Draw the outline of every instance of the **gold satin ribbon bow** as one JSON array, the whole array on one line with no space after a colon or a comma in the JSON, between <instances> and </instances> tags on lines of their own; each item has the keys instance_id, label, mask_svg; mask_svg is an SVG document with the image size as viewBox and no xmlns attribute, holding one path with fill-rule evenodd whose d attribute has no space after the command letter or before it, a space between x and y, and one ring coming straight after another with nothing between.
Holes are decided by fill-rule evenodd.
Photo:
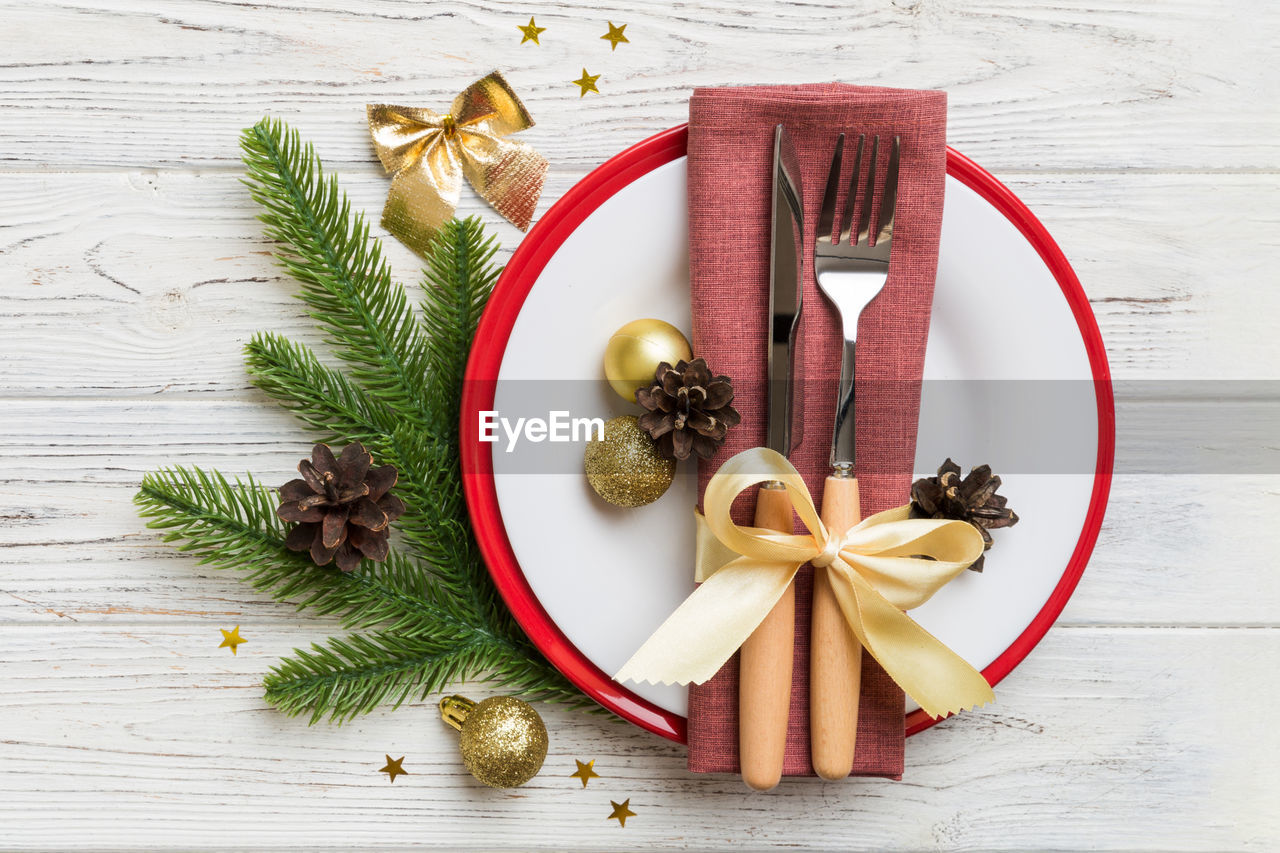
<instances>
[{"instance_id":1,"label":"gold satin ribbon bow","mask_svg":"<svg viewBox=\"0 0 1280 853\"><path fill-rule=\"evenodd\" d=\"M703 682L716 673L764 619L805 562L828 569L836 597L854 635L887 672L929 715L939 717L995 700L993 692L982 674L902 612L921 604L983 554L983 541L978 531L965 522L910 518L907 505L868 517L841 537L830 535L822 523L803 479L786 458L769 449L757 448L735 455L711 478L704 496L705 515L699 515L697 580L704 581L652 635L614 677L619 680L685 684ZM770 480L783 482L808 533L795 535L736 525L729 516L733 500L749 487Z\"/></svg>"},{"instance_id":2,"label":"gold satin ribbon bow","mask_svg":"<svg viewBox=\"0 0 1280 853\"><path fill-rule=\"evenodd\" d=\"M440 115L429 109L389 105L367 105L368 124L379 159L388 173L395 172L382 216L382 225L422 255L438 229L452 217L461 193L461 179L464 174L478 194L521 230L528 229L544 184L548 162L529 145L502 138L533 126L534 122L503 76L496 70L456 96L448 114Z\"/></svg>"}]
</instances>

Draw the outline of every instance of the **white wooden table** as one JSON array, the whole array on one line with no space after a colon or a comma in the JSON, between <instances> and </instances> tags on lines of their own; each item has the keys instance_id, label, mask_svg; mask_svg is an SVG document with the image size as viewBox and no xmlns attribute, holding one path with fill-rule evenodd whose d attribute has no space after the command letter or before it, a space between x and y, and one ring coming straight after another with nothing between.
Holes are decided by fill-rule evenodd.
<instances>
[{"instance_id":1,"label":"white wooden table","mask_svg":"<svg viewBox=\"0 0 1280 853\"><path fill-rule=\"evenodd\" d=\"M1280 76L1274 68L1280 13L1265 0L1221 4L1202 0L902 0L892 3L741 0L595 4L453 0L65 0L0 0L0 669L0 849L642 848L1273 850L1280 846L1280 739L1273 725L1280 651L1277 473L1169 475L1150 468L1117 476L1105 528L1090 568L1057 627L1000 689L998 704L910 739L905 782L789 780L769 796L749 796L735 778L687 775L682 749L621 723L544 708L554 742L543 774L518 792L493 792L470 780L456 758L455 738L427 704L371 715L341 729L284 718L261 701L260 676L280 654L340 631L176 554L143 528L130 501L143 473L168 462L282 476L309 444L295 422L248 385L240 350L255 329L314 340L289 283L273 267L239 178L237 132L267 112L288 119L315 143L358 204L376 217L386 190L363 127L363 104L380 100L438 107L491 67L503 68L539 123L526 135L553 163L542 209L614 151L684 119L691 87L719 83L829 80L948 89L951 142L1015 188L1055 234L1085 282L1118 379L1276 378L1280 373L1274 318L1280 314ZM584 790L568 777L575 759L595 759L601 777ZM1160 413L1159 399L1119 401L1121 421ZM623 830L608 819L609 801L630 798L635 815ZM600 92L580 99L571 82L584 68L600 76ZM377 772L388 752L412 772L391 785ZM630 43L608 52L605 20L626 24ZM530 13L546 28L540 47L518 41ZM239 625L248 642L230 656L217 629ZM397 273L416 281L415 259L389 243ZM467 190L462 210L496 220ZM497 228L509 250L520 235Z\"/></svg>"}]
</instances>

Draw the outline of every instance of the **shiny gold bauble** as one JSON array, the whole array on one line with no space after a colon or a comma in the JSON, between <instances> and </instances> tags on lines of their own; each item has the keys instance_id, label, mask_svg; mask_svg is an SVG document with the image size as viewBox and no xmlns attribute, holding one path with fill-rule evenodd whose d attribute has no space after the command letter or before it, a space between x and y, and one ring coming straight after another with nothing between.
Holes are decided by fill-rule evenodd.
<instances>
[{"instance_id":1,"label":"shiny gold bauble","mask_svg":"<svg viewBox=\"0 0 1280 853\"><path fill-rule=\"evenodd\" d=\"M681 359L688 361L692 359L692 350L685 336L674 326L659 319L639 319L626 324L612 335L606 347L604 358L604 373L614 391L629 402L635 402L635 390L651 385L659 363L666 361L673 365Z\"/></svg>"},{"instance_id":2,"label":"shiny gold bauble","mask_svg":"<svg viewBox=\"0 0 1280 853\"><path fill-rule=\"evenodd\" d=\"M539 772L547 755L548 739L546 728L541 718L531 705L513 697L492 697L477 703L460 696L451 696L441 700L440 707L443 719L460 732L460 749L464 765L478 781L495 788L511 788L525 784Z\"/></svg>"},{"instance_id":3,"label":"shiny gold bauble","mask_svg":"<svg viewBox=\"0 0 1280 853\"><path fill-rule=\"evenodd\" d=\"M595 439L588 443L584 455L584 466L589 483L599 496L609 503L623 507L637 507L651 503L663 495L672 483L676 468L675 460L662 457L658 452L649 434L639 425L637 417L628 415L614 418L605 423L603 439Z\"/></svg>"}]
</instances>

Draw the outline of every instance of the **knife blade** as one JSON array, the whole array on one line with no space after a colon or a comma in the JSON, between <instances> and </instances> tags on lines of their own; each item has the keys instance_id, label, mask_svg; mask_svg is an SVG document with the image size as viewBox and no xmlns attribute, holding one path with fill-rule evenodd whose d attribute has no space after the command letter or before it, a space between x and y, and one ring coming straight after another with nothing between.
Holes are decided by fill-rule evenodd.
<instances>
[{"instance_id":1,"label":"knife blade","mask_svg":"<svg viewBox=\"0 0 1280 853\"><path fill-rule=\"evenodd\" d=\"M803 422L801 408L803 395L796 393L795 370L797 335L803 300L803 291L800 278L800 242L803 231L803 212L799 165L792 143L782 124L775 127L771 227L770 304L770 334L768 348L767 446L786 456L801 442Z\"/></svg>"},{"instance_id":2,"label":"knife blade","mask_svg":"<svg viewBox=\"0 0 1280 853\"><path fill-rule=\"evenodd\" d=\"M766 422L767 446L787 456L798 445L802 432L800 414L802 395L798 393L795 372L798 327L803 298L799 264L803 216L798 163L790 140L781 124L775 128L773 152L770 280ZM739 711L740 766L744 782L755 790L769 790L780 781L784 762L792 676L795 607L794 588L791 584L742 647L740 658ZM765 484L757 493L754 526L793 533L793 510L787 491L779 484Z\"/></svg>"}]
</instances>

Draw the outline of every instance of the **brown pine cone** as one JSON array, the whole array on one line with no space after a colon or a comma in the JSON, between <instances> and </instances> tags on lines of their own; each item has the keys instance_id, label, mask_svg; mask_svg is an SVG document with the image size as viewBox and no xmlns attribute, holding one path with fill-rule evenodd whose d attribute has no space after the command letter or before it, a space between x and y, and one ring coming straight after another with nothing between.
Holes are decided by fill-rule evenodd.
<instances>
[{"instance_id":1,"label":"brown pine cone","mask_svg":"<svg viewBox=\"0 0 1280 853\"><path fill-rule=\"evenodd\" d=\"M741 416L730 404L734 396L731 380L726 376L712 374L703 358L695 358L690 363L680 359L674 367L666 362L660 363L656 371L654 385L636 391L636 401L647 410L639 419L639 423L652 437L659 452L667 458L687 459L691 452L702 458L710 458L723 442L728 429L740 424Z\"/></svg>"},{"instance_id":2,"label":"brown pine cone","mask_svg":"<svg viewBox=\"0 0 1280 853\"><path fill-rule=\"evenodd\" d=\"M911 518L953 519L968 522L981 533L984 543L984 553L969 568L980 573L983 569L986 551L994 542L988 530L1013 526L1019 520L1017 514L1007 507L1007 498L995 493L1002 481L1000 477L992 474L991 466L985 464L972 469L967 477L960 478L961 467L948 458L938 470L937 476L917 480L911 487Z\"/></svg>"},{"instance_id":3,"label":"brown pine cone","mask_svg":"<svg viewBox=\"0 0 1280 853\"><path fill-rule=\"evenodd\" d=\"M372 468L372 456L357 442L348 445L337 459L326 444L315 444L310 460L302 459L297 467L303 478L290 481L279 489L283 502L277 510L278 517L287 522L297 522L286 538L285 546L294 551L309 551L313 562L322 566L334 562L344 572L354 571L364 557L382 563L389 554L389 524L406 510L400 498L388 493L397 480L397 470L391 465Z\"/></svg>"}]
</instances>

